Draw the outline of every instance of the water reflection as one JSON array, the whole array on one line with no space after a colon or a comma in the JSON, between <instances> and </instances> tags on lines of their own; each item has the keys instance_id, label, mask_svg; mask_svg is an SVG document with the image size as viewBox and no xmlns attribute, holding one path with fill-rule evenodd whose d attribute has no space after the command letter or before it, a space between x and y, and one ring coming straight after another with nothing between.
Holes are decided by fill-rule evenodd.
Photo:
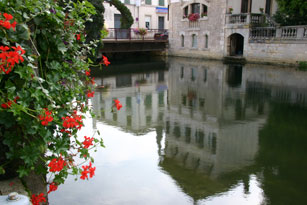
<instances>
[{"instance_id":1,"label":"water reflection","mask_svg":"<svg viewBox=\"0 0 307 205\"><path fill-rule=\"evenodd\" d=\"M101 77L97 74L96 81L100 88L92 101L94 110L99 118L93 119L90 126L113 136L106 136L107 148L96 155L101 166L96 173L98 179L94 187L101 187L106 193L100 195L102 201L91 201L87 204L303 204L307 198L304 193L307 180L307 148L307 128L304 121L307 111L307 73L267 66L247 65L226 65L219 62L169 58L169 69L142 73L126 73ZM116 97L124 104L121 112L111 112L112 103ZM99 173L108 173L108 177L102 177ZM120 189L122 194L114 194L117 189ZM69 196L74 194L68 191Z\"/></svg>"}]
</instances>

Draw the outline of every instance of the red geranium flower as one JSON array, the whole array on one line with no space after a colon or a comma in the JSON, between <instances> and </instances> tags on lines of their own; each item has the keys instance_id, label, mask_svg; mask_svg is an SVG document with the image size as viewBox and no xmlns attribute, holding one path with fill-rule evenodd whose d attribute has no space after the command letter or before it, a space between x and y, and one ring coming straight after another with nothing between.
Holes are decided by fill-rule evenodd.
<instances>
[{"instance_id":1,"label":"red geranium flower","mask_svg":"<svg viewBox=\"0 0 307 205\"><path fill-rule=\"evenodd\" d=\"M53 121L52 112L50 111L46 108L44 108L45 112L45 114L43 115L39 115L39 119L43 122L40 123L44 126L47 126L49 122L52 122Z\"/></svg>"},{"instance_id":2,"label":"red geranium flower","mask_svg":"<svg viewBox=\"0 0 307 205\"><path fill-rule=\"evenodd\" d=\"M60 172L67 164L63 159L61 156L58 158L56 158L52 159L48 165L49 169L50 167L49 171L52 172Z\"/></svg>"},{"instance_id":3,"label":"red geranium flower","mask_svg":"<svg viewBox=\"0 0 307 205\"><path fill-rule=\"evenodd\" d=\"M48 194L53 191L56 191L58 187L56 183L54 182L53 182L49 185L49 189Z\"/></svg>"},{"instance_id":4,"label":"red geranium flower","mask_svg":"<svg viewBox=\"0 0 307 205\"><path fill-rule=\"evenodd\" d=\"M92 163L90 161L89 165L85 166L82 166L83 171L81 173L81 177L79 177L83 180L88 179L88 174L90 174L90 178L91 178L95 175L95 171L96 167L92 167Z\"/></svg>"},{"instance_id":5,"label":"red geranium flower","mask_svg":"<svg viewBox=\"0 0 307 205\"><path fill-rule=\"evenodd\" d=\"M76 40L79 41L81 39L81 35L80 34L76 34Z\"/></svg>"},{"instance_id":6,"label":"red geranium flower","mask_svg":"<svg viewBox=\"0 0 307 205\"><path fill-rule=\"evenodd\" d=\"M104 63L106 67L107 66L111 63L108 61L108 58L106 56L102 55L103 61L103 65Z\"/></svg>"},{"instance_id":7,"label":"red geranium flower","mask_svg":"<svg viewBox=\"0 0 307 205\"><path fill-rule=\"evenodd\" d=\"M117 109L118 110L120 110L122 107L122 105L118 99L116 99L114 100L115 106Z\"/></svg>"},{"instance_id":8,"label":"red geranium flower","mask_svg":"<svg viewBox=\"0 0 307 205\"><path fill-rule=\"evenodd\" d=\"M85 147L86 149L90 147L92 144L93 146L93 142L94 138L92 136L92 138L85 136L84 137L85 139L82 144L84 145L84 149Z\"/></svg>"},{"instance_id":9,"label":"red geranium flower","mask_svg":"<svg viewBox=\"0 0 307 205\"><path fill-rule=\"evenodd\" d=\"M35 194L32 195L31 200L32 204L35 205L40 205L41 202L46 202L46 198L45 198L43 193L40 194L36 196Z\"/></svg>"},{"instance_id":10,"label":"red geranium flower","mask_svg":"<svg viewBox=\"0 0 307 205\"><path fill-rule=\"evenodd\" d=\"M88 90L87 97L91 98L89 97L94 97L94 91L91 92L89 91Z\"/></svg>"}]
</instances>

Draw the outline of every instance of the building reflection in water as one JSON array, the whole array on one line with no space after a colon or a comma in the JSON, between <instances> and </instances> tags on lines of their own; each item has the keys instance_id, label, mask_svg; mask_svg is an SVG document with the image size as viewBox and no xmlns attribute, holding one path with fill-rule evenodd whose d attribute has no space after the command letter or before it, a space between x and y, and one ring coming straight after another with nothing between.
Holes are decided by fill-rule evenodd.
<instances>
[{"instance_id":1,"label":"building reflection in water","mask_svg":"<svg viewBox=\"0 0 307 205\"><path fill-rule=\"evenodd\" d=\"M172 177L180 188L196 202L228 191L238 184L243 184L245 194L249 194L252 179L260 182L259 186L263 188L264 194L260 200L264 203L274 201L274 197L271 193L272 188L264 180L270 181L269 174L264 167L269 166L264 162L266 158L272 158L268 154L270 138L264 137L267 130L266 125L270 124L272 115L274 115L274 102L280 102L292 105L307 105L306 74L298 73L284 69L277 72L275 68L252 65L225 65L219 62L179 59L170 58L168 71L163 71L135 74L118 75L114 77L96 78L97 83L105 87L101 92L97 92L93 101L94 110L98 115L98 121L102 121L108 124L120 127L125 131L140 135L152 130L156 131L157 137L158 153L160 157L159 165L163 171ZM116 97L123 103L122 111L112 113L110 109ZM274 173L279 173L278 168L274 168ZM307 110L301 107L303 113ZM302 129L300 135L306 130ZM299 143L301 138L297 136Z\"/></svg>"}]
</instances>

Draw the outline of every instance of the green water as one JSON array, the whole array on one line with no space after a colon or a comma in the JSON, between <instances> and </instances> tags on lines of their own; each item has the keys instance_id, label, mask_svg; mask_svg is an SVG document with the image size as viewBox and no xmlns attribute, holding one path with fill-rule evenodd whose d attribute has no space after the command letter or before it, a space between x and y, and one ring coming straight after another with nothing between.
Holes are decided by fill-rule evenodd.
<instances>
[{"instance_id":1,"label":"green water","mask_svg":"<svg viewBox=\"0 0 307 205\"><path fill-rule=\"evenodd\" d=\"M94 153L96 172L95 177L88 181L75 181L71 178L55 192L49 195L49 204L150 204L298 204L306 204L307 196L307 72L296 71L292 68L258 65L225 65L220 62L178 58L171 58L164 62L146 62L134 64L110 66L105 71L93 71L96 83L105 87L96 90L95 97L90 101L98 119L87 118L84 129L80 132L80 138L98 129L102 134L106 147ZM113 114L110 109L114 98L119 98L124 107Z\"/></svg>"}]
</instances>

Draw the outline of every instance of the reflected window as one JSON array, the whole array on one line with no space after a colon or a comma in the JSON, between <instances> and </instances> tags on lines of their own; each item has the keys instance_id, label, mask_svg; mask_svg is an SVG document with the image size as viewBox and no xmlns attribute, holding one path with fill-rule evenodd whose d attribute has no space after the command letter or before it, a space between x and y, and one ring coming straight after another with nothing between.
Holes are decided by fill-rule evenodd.
<instances>
[{"instance_id":1,"label":"reflected window","mask_svg":"<svg viewBox=\"0 0 307 205\"><path fill-rule=\"evenodd\" d=\"M199 105L202 109L204 107L205 103L205 99L203 98L199 98Z\"/></svg>"},{"instance_id":2,"label":"reflected window","mask_svg":"<svg viewBox=\"0 0 307 205\"><path fill-rule=\"evenodd\" d=\"M113 121L116 122L117 122L117 113L115 111L113 114Z\"/></svg>"},{"instance_id":3,"label":"reflected window","mask_svg":"<svg viewBox=\"0 0 307 205\"><path fill-rule=\"evenodd\" d=\"M191 128L189 127L185 127L185 141L188 143L190 143L191 139Z\"/></svg>"},{"instance_id":4,"label":"reflected window","mask_svg":"<svg viewBox=\"0 0 307 205\"><path fill-rule=\"evenodd\" d=\"M203 78L204 82L208 81L207 80L207 69L204 69Z\"/></svg>"},{"instance_id":5,"label":"reflected window","mask_svg":"<svg viewBox=\"0 0 307 205\"><path fill-rule=\"evenodd\" d=\"M164 92L159 92L158 95L158 101L159 107L163 107L164 103Z\"/></svg>"},{"instance_id":6,"label":"reflected window","mask_svg":"<svg viewBox=\"0 0 307 205\"><path fill-rule=\"evenodd\" d=\"M180 78L183 79L184 77L184 67L183 66L181 67Z\"/></svg>"},{"instance_id":7,"label":"reflected window","mask_svg":"<svg viewBox=\"0 0 307 205\"><path fill-rule=\"evenodd\" d=\"M210 133L208 139L208 144L212 154L216 154L217 140L216 133Z\"/></svg>"},{"instance_id":8,"label":"reflected window","mask_svg":"<svg viewBox=\"0 0 307 205\"><path fill-rule=\"evenodd\" d=\"M196 142L200 148L203 148L204 146L204 138L205 136L203 131L197 131L196 134Z\"/></svg>"},{"instance_id":9,"label":"reflected window","mask_svg":"<svg viewBox=\"0 0 307 205\"><path fill-rule=\"evenodd\" d=\"M166 134L169 134L170 132L170 122L168 121L166 121L166 129L165 130Z\"/></svg>"},{"instance_id":10,"label":"reflected window","mask_svg":"<svg viewBox=\"0 0 307 205\"><path fill-rule=\"evenodd\" d=\"M116 87L131 87L132 85L132 76L130 75L119 75L117 76L116 77Z\"/></svg>"},{"instance_id":11,"label":"reflected window","mask_svg":"<svg viewBox=\"0 0 307 205\"><path fill-rule=\"evenodd\" d=\"M158 74L158 82L163 82L164 80L164 71L159 71Z\"/></svg>"},{"instance_id":12,"label":"reflected window","mask_svg":"<svg viewBox=\"0 0 307 205\"><path fill-rule=\"evenodd\" d=\"M196 71L193 67L191 70L191 80L194 81L195 80L196 72Z\"/></svg>"},{"instance_id":13,"label":"reflected window","mask_svg":"<svg viewBox=\"0 0 307 205\"><path fill-rule=\"evenodd\" d=\"M127 108L131 108L132 106L132 98L130 97L126 97L126 106Z\"/></svg>"},{"instance_id":14,"label":"reflected window","mask_svg":"<svg viewBox=\"0 0 307 205\"><path fill-rule=\"evenodd\" d=\"M197 35L196 34L192 34L192 48L197 48Z\"/></svg>"},{"instance_id":15,"label":"reflected window","mask_svg":"<svg viewBox=\"0 0 307 205\"><path fill-rule=\"evenodd\" d=\"M173 132L174 136L178 138L181 136L179 124L177 123L176 122L174 128Z\"/></svg>"},{"instance_id":16,"label":"reflected window","mask_svg":"<svg viewBox=\"0 0 307 205\"><path fill-rule=\"evenodd\" d=\"M132 119L131 115L127 115L126 119L127 121L127 126L131 127L132 123Z\"/></svg>"},{"instance_id":17,"label":"reflected window","mask_svg":"<svg viewBox=\"0 0 307 205\"><path fill-rule=\"evenodd\" d=\"M187 97L184 95L182 97L182 105L186 106Z\"/></svg>"},{"instance_id":18,"label":"reflected window","mask_svg":"<svg viewBox=\"0 0 307 205\"><path fill-rule=\"evenodd\" d=\"M151 109L152 105L152 95L146 95L145 98L145 108L147 109Z\"/></svg>"},{"instance_id":19,"label":"reflected window","mask_svg":"<svg viewBox=\"0 0 307 205\"><path fill-rule=\"evenodd\" d=\"M152 121L152 117L150 116L146 116L146 125L149 126L151 125Z\"/></svg>"}]
</instances>

